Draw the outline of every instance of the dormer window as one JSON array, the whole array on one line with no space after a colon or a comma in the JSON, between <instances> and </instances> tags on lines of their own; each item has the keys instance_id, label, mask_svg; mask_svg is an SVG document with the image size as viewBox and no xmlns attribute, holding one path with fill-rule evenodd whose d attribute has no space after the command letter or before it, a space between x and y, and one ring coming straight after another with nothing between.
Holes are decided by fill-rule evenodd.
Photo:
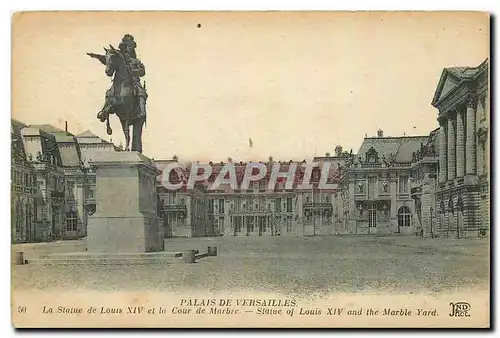
<instances>
[{"instance_id":1,"label":"dormer window","mask_svg":"<svg viewBox=\"0 0 500 338\"><path fill-rule=\"evenodd\" d=\"M379 159L377 151L372 147L366 152L366 162L369 163L374 163L378 162L378 158Z\"/></svg>"}]
</instances>

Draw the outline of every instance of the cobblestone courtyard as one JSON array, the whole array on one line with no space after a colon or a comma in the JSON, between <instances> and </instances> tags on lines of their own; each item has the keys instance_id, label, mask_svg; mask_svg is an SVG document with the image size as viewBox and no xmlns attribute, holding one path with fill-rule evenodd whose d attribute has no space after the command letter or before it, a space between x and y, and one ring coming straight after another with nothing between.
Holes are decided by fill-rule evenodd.
<instances>
[{"instance_id":1,"label":"cobblestone courtyard","mask_svg":"<svg viewBox=\"0 0 500 338\"><path fill-rule=\"evenodd\" d=\"M314 293L378 291L383 292L434 292L459 290L463 288L487 288L489 277L489 241L485 239L456 240L452 239L424 239L412 237L354 237L334 236L330 237L306 237L218 238L166 239L166 251L180 251L190 249L199 249L201 254L206 252L208 246L218 246L218 256L199 259L196 264L183 264L179 263L121 266L63 266L47 267L31 264L12 267L12 281L14 289L103 290L131 290L176 291L191 289L212 291L242 290L286 293L296 295L308 295ZM86 240L62 242L14 245L13 251L23 251L27 261L42 253L85 251Z\"/></svg>"}]
</instances>

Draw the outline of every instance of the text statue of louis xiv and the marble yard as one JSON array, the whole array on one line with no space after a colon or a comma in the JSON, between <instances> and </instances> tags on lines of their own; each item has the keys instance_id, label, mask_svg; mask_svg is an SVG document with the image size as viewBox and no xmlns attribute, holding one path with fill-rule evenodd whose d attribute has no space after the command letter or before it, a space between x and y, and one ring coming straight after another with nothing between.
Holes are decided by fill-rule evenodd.
<instances>
[{"instance_id":1,"label":"text statue of louis xiv and the marble yard","mask_svg":"<svg viewBox=\"0 0 500 338\"><path fill-rule=\"evenodd\" d=\"M356 146L333 135L333 149L321 156L316 153L316 143L289 138L296 147L313 143L309 155L273 144L264 146L288 157L263 155L260 134L247 136L245 126L228 112L216 112L205 120L207 133L222 132L217 123L233 126L226 136L245 139L234 146L236 157L214 160L204 155L183 157L181 149L196 149L204 134L192 135L191 125L176 123L200 101L209 107L241 99L241 110L249 106L262 111L261 124L270 130L310 133L308 125L319 127L322 116L303 113L301 127L273 117L266 107L281 107L268 97L284 99L283 108L299 102L284 90L299 85L307 110L322 105L307 102L315 82L345 70L330 70L320 50L302 48L310 43L289 20L296 20L306 32L316 25L330 31L334 25L313 14L297 17L292 14L211 14L201 14L193 24L191 14L177 14L187 20L173 20L172 14L156 13L143 22L140 13L128 13L151 29L151 38L137 25L104 33L106 24L98 13L94 18L103 31L89 36L74 55L75 63L94 74L71 79L93 92L80 126L66 120L41 123L19 118L14 104L11 123L11 219L13 310L16 326L45 325L29 316L40 312L47 324L107 326L208 327L276 325L284 327L308 326L339 327L353 319L351 327L406 326L482 326L486 308L482 298L456 297L454 293L489 288L490 186L490 106L488 53L476 51L474 64L441 61L428 95L412 104L433 110L431 128L415 134L408 125L394 133L389 112L370 131L360 130L355 119L350 127L333 125L325 135L338 133L348 137L343 128L360 137ZM379 14L384 20L371 21L358 12L338 16L363 33L387 27L415 15L414 26L432 33L434 18L421 14ZM337 100L351 100L355 94L378 103L369 93L374 82L366 75L366 84L335 82ZM264 51L281 59L250 56L234 48L231 29L249 39L240 48L258 48L272 38L277 49ZM58 301L61 297L30 298L38 305L29 305L28 292L64 292L100 292L102 296ZM112 305L98 303L120 291L132 294L138 290L161 296ZM355 71L365 72L371 58L337 46L335 63L356 57ZM177 98L171 94L187 80L189 71L206 82ZM270 65L250 82L238 74L256 64ZM158 158L151 155L161 142L180 149ZM432 294L432 301L396 299L396 293L417 295ZM174 129L190 135L191 144L168 140ZM418 46L423 36L403 26L409 40ZM471 16L470 27L485 27L484 17ZM19 61L31 47L13 47ZM27 30L29 19L21 14L16 25ZM329 40L320 33L310 38L323 46ZM20 27L14 35L20 42L30 38ZM388 43L399 54L398 40L386 34ZM66 324L53 316L80 315ZM236 59L223 57L217 50L232 50ZM373 291L392 299L387 301L370 298ZM154 32L165 30L167 38L159 42ZM165 135L150 135L160 123ZM463 31L443 16L450 30ZM65 14L52 14L54 26ZM369 118L368 112L357 112L358 119ZM449 51L436 46L435 56ZM230 91L238 96L224 97L224 90ZM211 142L210 147L234 147ZM14 70L27 68L14 61ZM418 92L416 84L401 82ZM200 147L199 155L214 149ZM127 269L130 281L120 278ZM25 95L16 86L13 95ZM171 107L189 107L185 113ZM189 45L195 52L180 51ZM29 75L20 74L20 84ZM160 55L163 47L171 54ZM329 316L344 320L327 321ZM244 292L240 297L228 292ZM166 68L179 68L167 74Z\"/></svg>"}]
</instances>

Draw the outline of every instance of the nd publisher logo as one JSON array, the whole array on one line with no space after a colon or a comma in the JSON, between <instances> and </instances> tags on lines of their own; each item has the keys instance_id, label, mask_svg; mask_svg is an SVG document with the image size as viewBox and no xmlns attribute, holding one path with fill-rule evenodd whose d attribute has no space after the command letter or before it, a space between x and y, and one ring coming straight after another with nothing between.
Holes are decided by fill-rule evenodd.
<instances>
[{"instance_id":1,"label":"nd publisher logo","mask_svg":"<svg viewBox=\"0 0 500 338\"><path fill-rule=\"evenodd\" d=\"M450 310L449 316L452 317L470 317L469 310L470 312L471 306L469 303L465 302L455 302L457 303L450 302L451 309Z\"/></svg>"}]
</instances>

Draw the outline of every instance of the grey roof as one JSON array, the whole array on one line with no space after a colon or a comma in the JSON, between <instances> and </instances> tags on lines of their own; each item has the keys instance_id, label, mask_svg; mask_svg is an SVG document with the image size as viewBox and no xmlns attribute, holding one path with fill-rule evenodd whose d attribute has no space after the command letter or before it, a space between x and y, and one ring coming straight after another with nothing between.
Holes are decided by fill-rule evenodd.
<instances>
[{"instance_id":1,"label":"grey roof","mask_svg":"<svg viewBox=\"0 0 500 338\"><path fill-rule=\"evenodd\" d=\"M404 136L400 137L377 137L365 138L358 152L358 154L364 162L366 153L372 146L378 154L379 158L385 157L388 158L391 154L395 156L396 162L411 162L413 152L419 149L422 143L426 144L429 136Z\"/></svg>"},{"instance_id":2,"label":"grey roof","mask_svg":"<svg viewBox=\"0 0 500 338\"><path fill-rule=\"evenodd\" d=\"M428 136L423 136L421 137L415 137L403 138L395 158L396 162L412 162L412 156L413 152L418 150L423 143L425 145L428 139Z\"/></svg>"},{"instance_id":3,"label":"grey roof","mask_svg":"<svg viewBox=\"0 0 500 338\"><path fill-rule=\"evenodd\" d=\"M86 130L76 136L78 144L79 143L89 144L93 143L95 144L106 143L111 143L107 141L96 135L89 130Z\"/></svg>"},{"instance_id":4,"label":"grey roof","mask_svg":"<svg viewBox=\"0 0 500 338\"><path fill-rule=\"evenodd\" d=\"M64 133L69 134L63 130L56 127L52 125L48 124L42 124L40 125L30 125L30 127L35 128L37 128L46 133Z\"/></svg>"},{"instance_id":5,"label":"grey roof","mask_svg":"<svg viewBox=\"0 0 500 338\"><path fill-rule=\"evenodd\" d=\"M68 134L64 133L50 133L53 134L56 140L56 142L61 143L75 143L76 141L76 140L73 135Z\"/></svg>"},{"instance_id":6,"label":"grey roof","mask_svg":"<svg viewBox=\"0 0 500 338\"><path fill-rule=\"evenodd\" d=\"M59 146L59 152L61 157L62 163L63 166L68 167L73 167L79 165L81 162L76 143L71 145L69 145Z\"/></svg>"},{"instance_id":7,"label":"grey roof","mask_svg":"<svg viewBox=\"0 0 500 338\"><path fill-rule=\"evenodd\" d=\"M371 138L365 138L357 154L359 156L364 160L366 152L373 147L378 154L379 157L385 156L387 158L391 154L396 154L399 148L400 144L400 137L383 137L381 138L375 137Z\"/></svg>"},{"instance_id":8,"label":"grey roof","mask_svg":"<svg viewBox=\"0 0 500 338\"><path fill-rule=\"evenodd\" d=\"M20 136L21 134L21 129L22 129L27 127L27 125L17 120L13 119L11 119L11 133Z\"/></svg>"},{"instance_id":9,"label":"grey roof","mask_svg":"<svg viewBox=\"0 0 500 338\"><path fill-rule=\"evenodd\" d=\"M99 137L93 133L89 130L87 130L75 136L78 138L92 138Z\"/></svg>"}]
</instances>

